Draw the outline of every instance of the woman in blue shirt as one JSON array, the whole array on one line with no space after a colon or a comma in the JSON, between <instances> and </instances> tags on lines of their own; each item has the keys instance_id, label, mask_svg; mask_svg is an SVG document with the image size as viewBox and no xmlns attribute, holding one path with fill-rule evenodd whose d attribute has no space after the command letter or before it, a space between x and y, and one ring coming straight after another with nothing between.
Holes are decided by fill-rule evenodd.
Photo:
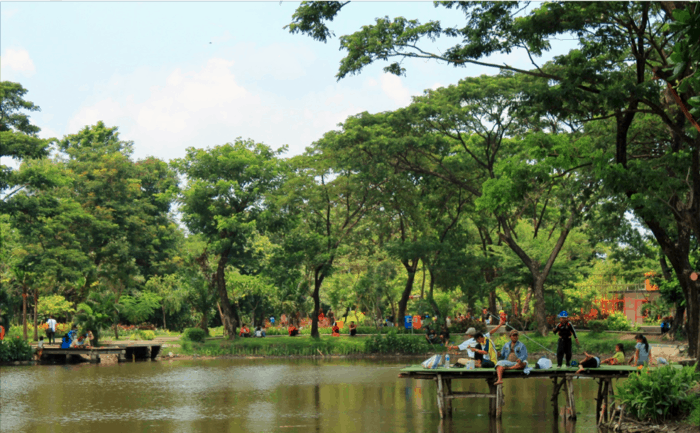
<instances>
[{"instance_id":1,"label":"woman in blue shirt","mask_svg":"<svg viewBox=\"0 0 700 433\"><path fill-rule=\"evenodd\" d=\"M650 348L646 337L641 334L637 334L635 338L637 342L634 355L630 358L629 363L633 365L640 366L647 364L652 362L652 358L650 352Z\"/></svg>"}]
</instances>

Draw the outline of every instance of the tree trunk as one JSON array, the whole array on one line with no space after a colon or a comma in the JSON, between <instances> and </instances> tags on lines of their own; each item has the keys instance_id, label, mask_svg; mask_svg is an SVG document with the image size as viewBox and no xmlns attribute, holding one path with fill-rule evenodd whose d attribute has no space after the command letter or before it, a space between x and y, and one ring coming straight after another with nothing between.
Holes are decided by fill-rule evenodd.
<instances>
[{"instance_id":1,"label":"tree trunk","mask_svg":"<svg viewBox=\"0 0 700 433\"><path fill-rule=\"evenodd\" d=\"M408 300L411 293L415 278L416 271L419 261L418 259L414 259L412 264L408 261L401 261L407 272L407 281L399 302L398 311L398 315L395 319L398 324L399 321L403 322L406 314Z\"/></svg>"},{"instance_id":2,"label":"tree trunk","mask_svg":"<svg viewBox=\"0 0 700 433\"><path fill-rule=\"evenodd\" d=\"M678 330L681 326L683 321L683 317L685 314L685 306L680 304L680 302L675 302L675 313L673 322L669 332L672 338L674 338Z\"/></svg>"},{"instance_id":3,"label":"tree trunk","mask_svg":"<svg viewBox=\"0 0 700 433\"><path fill-rule=\"evenodd\" d=\"M521 316L524 318L528 315L530 311L530 307L529 307L533 293L532 286L529 286L527 290L525 300L523 304L521 312Z\"/></svg>"},{"instance_id":4,"label":"tree trunk","mask_svg":"<svg viewBox=\"0 0 700 433\"><path fill-rule=\"evenodd\" d=\"M27 298L28 294L27 291L27 287L23 285L23 295L22 293L23 301L23 314L22 312L23 320L23 331L24 339L26 340L28 339L27 320Z\"/></svg>"},{"instance_id":5,"label":"tree trunk","mask_svg":"<svg viewBox=\"0 0 700 433\"><path fill-rule=\"evenodd\" d=\"M203 312L200 321L199 327L204 331L207 336L209 335L208 326L208 316L206 312Z\"/></svg>"},{"instance_id":6,"label":"tree trunk","mask_svg":"<svg viewBox=\"0 0 700 433\"><path fill-rule=\"evenodd\" d=\"M38 341L38 311L37 313L38 307L38 288L34 288L34 315L33 319L34 329L34 341Z\"/></svg>"},{"instance_id":7,"label":"tree trunk","mask_svg":"<svg viewBox=\"0 0 700 433\"><path fill-rule=\"evenodd\" d=\"M165 309L163 305L162 307L163 321L163 329L166 330L167 330L166 317Z\"/></svg>"},{"instance_id":8,"label":"tree trunk","mask_svg":"<svg viewBox=\"0 0 700 433\"><path fill-rule=\"evenodd\" d=\"M312 316L312 321L311 334L312 338L320 339L320 335L318 329L318 317L320 309L320 289L325 276L322 270L324 265L322 265L315 270L314 279L314 289L312 294L312 298L314 302L314 308Z\"/></svg>"},{"instance_id":9,"label":"tree trunk","mask_svg":"<svg viewBox=\"0 0 700 433\"><path fill-rule=\"evenodd\" d=\"M239 321L238 314L229 299L226 288L225 275L225 267L227 263L230 249L225 249L221 254L219 259L215 276L215 282L217 291L220 299L220 303L222 318L222 324L228 335L228 339L235 339L237 334L236 332Z\"/></svg>"},{"instance_id":10,"label":"tree trunk","mask_svg":"<svg viewBox=\"0 0 700 433\"><path fill-rule=\"evenodd\" d=\"M670 238L659 222L651 218L642 218L652 232L676 273L686 301L686 313L688 317L688 324L686 328L689 345L689 355L696 358L700 358L700 280L693 281L690 276L694 270L689 258L691 231L680 221L676 221L678 232L675 241Z\"/></svg>"},{"instance_id":11,"label":"tree trunk","mask_svg":"<svg viewBox=\"0 0 700 433\"><path fill-rule=\"evenodd\" d=\"M497 300L496 291L494 290L489 293L489 310L490 314L496 314L498 310L497 311L496 300Z\"/></svg>"},{"instance_id":12,"label":"tree trunk","mask_svg":"<svg viewBox=\"0 0 700 433\"><path fill-rule=\"evenodd\" d=\"M537 323L537 328L540 334L545 336L548 334L549 330L546 317L546 310L544 296L544 288L545 276L540 276L535 281L533 291L535 299L535 319Z\"/></svg>"}]
</instances>

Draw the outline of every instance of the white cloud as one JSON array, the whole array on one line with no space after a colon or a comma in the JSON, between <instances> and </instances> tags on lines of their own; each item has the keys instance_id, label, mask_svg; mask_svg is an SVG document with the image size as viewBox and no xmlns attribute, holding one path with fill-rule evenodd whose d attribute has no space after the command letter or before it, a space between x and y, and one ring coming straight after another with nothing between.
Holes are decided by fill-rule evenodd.
<instances>
[{"instance_id":1,"label":"white cloud","mask_svg":"<svg viewBox=\"0 0 700 433\"><path fill-rule=\"evenodd\" d=\"M81 108L69 121L67 127L68 134L74 134L87 125L93 125L102 120L108 126L115 125L121 117L125 115L125 111L121 104L111 98L107 98L89 106Z\"/></svg>"},{"instance_id":2,"label":"white cloud","mask_svg":"<svg viewBox=\"0 0 700 433\"><path fill-rule=\"evenodd\" d=\"M12 71L19 72L26 75L32 75L36 72L35 66L28 52L22 48L16 49L7 48L1 60L2 69L6 68Z\"/></svg>"},{"instance_id":3,"label":"white cloud","mask_svg":"<svg viewBox=\"0 0 700 433\"><path fill-rule=\"evenodd\" d=\"M405 106L410 104L411 100L411 96L409 90L404 87L400 77L392 74L385 73L380 78L381 87L384 93L399 106Z\"/></svg>"}]
</instances>

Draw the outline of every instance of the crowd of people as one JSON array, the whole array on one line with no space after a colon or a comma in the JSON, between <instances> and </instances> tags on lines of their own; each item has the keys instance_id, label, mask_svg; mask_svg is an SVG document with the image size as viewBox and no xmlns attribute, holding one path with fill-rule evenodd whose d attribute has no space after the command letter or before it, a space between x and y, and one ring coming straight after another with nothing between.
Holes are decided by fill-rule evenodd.
<instances>
[{"instance_id":1,"label":"crowd of people","mask_svg":"<svg viewBox=\"0 0 700 433\"><path fill-rule=\"evenodd\" d=\"M458 358L457 365L461 366L473 361L476 368L495 368L497 373L497 385L503 383L503 374L505 370L526 370L528 366L528 350L526 346L520 339L520 332L514 328L508 333L509 339L498 354L490 333L495 333L500 327L507 326L507 316L501 311L498 320L498 325L489 332L483 333L478 331L473 327L468 328L466 332L466 339L459 345L449 344L449 332L446 339L443 338L446 328L438 335L430 326L426 327L426 338L432 344L442 344L450 351L458 351L463 358ZM572 341L580 345L575 329L569 321L568 312L562 311L559 315L559 322L552 331L558 337L558 341L556 354L557 368L579 365L576 374L580 374L591 368L598 368L602 365L625 365L625 348L623 343L617 343L613 357L606 359L584 352L585 358L578 363L572 361ZM628 365L639 366L650 365L653 361L648 341L644 335L638 333L635 337L636 343L633 354L627 361ZM488 310L484 309L481 319L485 323L491 323ZM543 363L538 362L536 368L548 368L553 365L550 361ZM662 358L658 358L658 363L663 364L667 362ZM461 320L461 315L457 315L457 320Z\"/></svg>"}]
</instances>

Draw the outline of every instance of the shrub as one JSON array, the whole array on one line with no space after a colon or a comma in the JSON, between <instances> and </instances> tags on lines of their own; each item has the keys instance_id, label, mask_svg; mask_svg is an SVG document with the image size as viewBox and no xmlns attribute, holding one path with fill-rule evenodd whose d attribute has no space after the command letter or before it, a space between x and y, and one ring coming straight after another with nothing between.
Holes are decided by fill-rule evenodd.
<instances>
[{"instance_id":1,"label":"shrub","mask_svg":"<svg viewBox=\"0 0 700 433\"><path fill-rule=\"evenodd\" d=\"M154 340L155 338L155 332L151 330L140 330L138 333L139 339L144 340Z\"/></svg>"},{"instance_id":2,"label":"shrub","mask_svg":"<svg viewBox=\"0 0 700 433\"><path fill-rule=\"evenodd\" d=\"M186 328L182 336L187 340L197 342L203 342L207 335L205 331L199 328Z\"/></svg>"},{"instance_id":3,"label":"shrub","mask_svg":"<svg viewBox=\"0 0 700 433\"><path fill-rule=\"evenodd\" d=\"M693 367L686 367L679 369L672 366L667 366L650 370L645 368L638 374L629 375L629 379L617 387L618 393L617 397L626 407L628 412L640 420L649 420L665 419L669 417L676 417L688 414L693 408L695 396L687 391L700 379L700 374L695 372Z\"/></svg>"},{"instance_id":4,"label":"shrub","mask_svg":"<svg viewBox=\"0 0 700 433\"><path fill-rule=\"evenodd\" d=\"M453 321L452 325L449 329L450 333L454 333L461 334L465 333L468 328L473 327L475 328L477 332L487 332L487 326L482 322L478 320L471 318L473 319L466 319L462 321Z\"/></svg>"},{"instance_id":5,"label":"shrub","mask_svg":"<svg viewBox=\"0 0 700 433\"><path fill-rule=\"evenodd\" d=\"M608 330L619 331L627 331L631 330L631 326L629 321L623 312L614 312L605 320Z\"/></svg>"},{"instance_id":6,"label":"shrub","mask_svg":"<svg viewBox=\"0 0 700 433\"><path fill-rule=\"evenodd\" d=\"M16 336L14 337L0 340L0 362L24 361L32 359L32 349L28 342L22 338Z\"/></svg>"},{"instance_id":7,"label":"shrub","mask_svg":"<svg viewBox=\"0 0 700 433\"><path fill-rule=\"evenodd\" d=\"M694 408L691 412L687 420L691 425L700 426L700 394L695 394L694 403Z\"/></svg>"},{"instance_id":8,"label":"shrub","mask_svg":"<svg viewBox=\"0 0 700 433\"><path fill-rule=\"evenodd\" d=\"M589 320L587 324L589 329L592 333L600 333L608 329L607 327L608 325L606 321L602 320Z\"/></svg>"},{"instance_id":9,"label":"shrub","mask_svg":"<svg viewBox=\"0 0 700 433\"><path fill-rule=\"evenodd\" d=\"M377 334L367 338L365 341L365 352L370 353L391 353L414 354L421 354L429 352L432 348L425 338L418 338L408 335L400 335L395 330L391 330L385 335Z\"/></svg>"}]
</instances>

